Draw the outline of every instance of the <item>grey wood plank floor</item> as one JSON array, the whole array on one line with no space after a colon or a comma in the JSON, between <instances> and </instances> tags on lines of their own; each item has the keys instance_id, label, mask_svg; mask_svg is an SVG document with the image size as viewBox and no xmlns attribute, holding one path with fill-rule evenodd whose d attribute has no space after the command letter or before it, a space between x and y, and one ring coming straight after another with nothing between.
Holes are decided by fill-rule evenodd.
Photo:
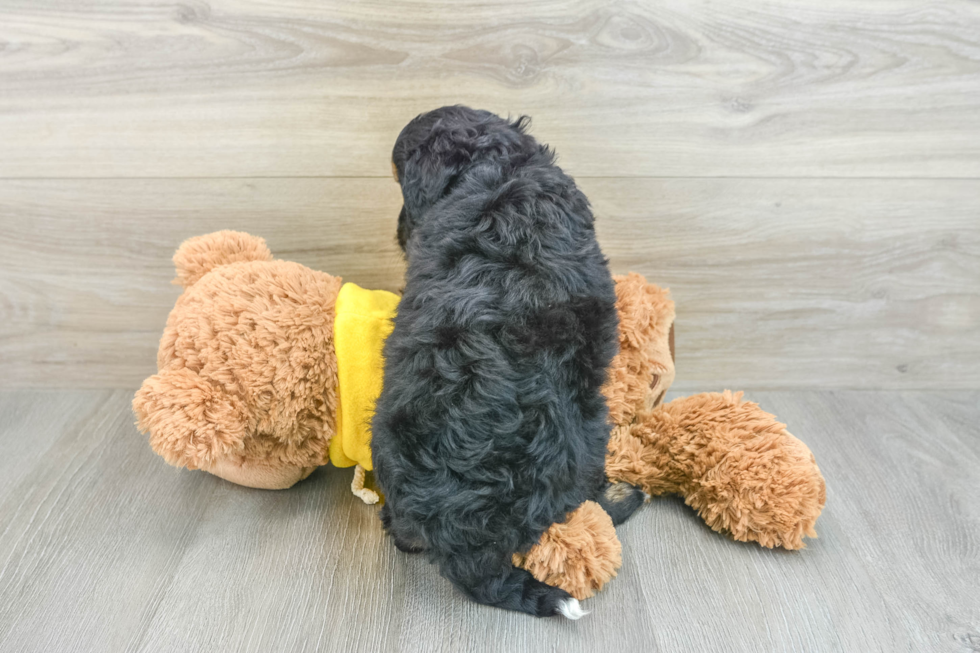
<instances>
[{"instance_id":1,"label":"grey wood plank floor","mask_svg":"<svg viewBox=\"0 0 980 653\"><path fill-rule=\"evenodd\" d=\"M980 391L918 392L779 391L754 393L751 397L785 421L813 450L828 481L828 505L817 526L821 537L800 552L771 551L725 539L706 528L678 498L657 498L620 529L625 561L619 577L587 605L593 613L581 621L540 620L468 603L420 557L397 553L382 532L374 510L349 495L349 471L324 468L296 487L282 492L249 490L200 473L170 468L154 455L132 424L128 390L23 390L0 393L0 651L790 651L974 651L980 649Z\"/></svg>"}]
</instances>

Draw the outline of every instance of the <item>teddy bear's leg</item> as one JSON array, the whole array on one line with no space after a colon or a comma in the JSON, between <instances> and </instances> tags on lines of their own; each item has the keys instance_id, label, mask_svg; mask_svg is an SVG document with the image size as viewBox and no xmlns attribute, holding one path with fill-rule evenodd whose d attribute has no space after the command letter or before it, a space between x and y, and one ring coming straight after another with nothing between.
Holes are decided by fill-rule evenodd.
<instances>
[{"instance_id":1,"label":"teddy bear's leg","mask_svg":"<svg viewBox=\"0 0 980 653\"><path fill-rule=\"evenodd\" d=\"M137 426L143 432L149 432L151 447L170 464L195 469L207 469L226 456L241 451L246 433L247 411L243 401L239 397L224 392L206 379L186 368L165 370L146 379L134 397L133 408L138 419Z\"/></svg>"},{"instance_id":2,"label":"teddy bear's leg","mask_svg":"<svg viewBox=\"0 0 980 653\"><path fill-rule=\"evenodd\" d=\"M680 493L714 530L729 533L738 541L755 541L766 547L803 548L803 536L816 537L814 525L825 503L825 483L812 455L805 445L786 431L785 426L751 402L743 401L740 393L705 393L677 399L652 411L641 413L633 424L615 429L607 459L607 474L613 479L638 485L651 494Z\"/></svg>"},{"instance_id":3,"label":"teddy bear's leg","mask_svg":"<svg viewBox=\"0 0 980 653\"><path fill-rule=\"evenodd\" d=\"M581 600L592 596L616 575L622 563L621 546L611 519L596 502L586 501L577 509L568 515L565 522L553 524L527 553L514 555L512 564L527 570L537 579L545 583L565 590L575 598Z\"/></svg>"}]
</instances>

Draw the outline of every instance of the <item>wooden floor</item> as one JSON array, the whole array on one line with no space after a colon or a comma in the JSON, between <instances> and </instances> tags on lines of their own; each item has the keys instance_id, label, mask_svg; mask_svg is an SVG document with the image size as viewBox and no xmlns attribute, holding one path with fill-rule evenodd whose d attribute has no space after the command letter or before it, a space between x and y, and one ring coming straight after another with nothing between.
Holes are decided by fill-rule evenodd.
<instances>
[{"instance_id":1,"label":"wooden floor","mask_svg":"<svg viewBox=\"0 0 980 653\"><path fill-rule=\"evenodd\" d=\"M771 551L727 540L708 529L676 498L655 499L619 530L625 557L619 577L585 606L593 612L581 621L540 620L468 603L420 557L398 553L382 532L374 509L359 502L349 493L349 471L324 468L296 487L280 492L244 489L202 473L169 468L133 428L129 391L9 391L0 393L0 424L4 424L4 455L0 457L0 652L65 651L446 651L624 651L847 651L972 651L980 647L980 392L758 392L753 398L788 422L814 451L828 484L828 504L816 528L821 536L800 552Z\"/></svg>"},{"instance_id":2,"label":"wooden floor","mask_svg":"<svg viewBox=\"0 0 980 653\"><path fill-rule=\"evenodd\" d=\"M748 0L665 2L626 0L87 0L2 0L0 15L0 651L447 651L775 651L980 651L980 1ZM533 134L551 145L594 205L600 242L614 272L636 271L672 290L677 306L677 391L745 389L811 446L828 480L828 503L815 540L803 553L771 552L712 534L678 499L657 500L620 529L625 567L581 622L539 621L464 602L422 559L397 554L381 533L374 511L350 497L347 473L325 469L287 493L253 491L163 464L131 425L130 393L154 369L157 341L177 295L170 256L184 238L227 227L266 237L273 253L371 288L399 289L404 265L393 236L401 197L388 167L391 148L401 127L417 113L454 102L533 118Z\"/></svg>"},{"instance_id":3,"label":"wooden floor","mask_svg":"<svg viewBox=\"0 0 980 653\"><path fill-rule=\"evenodd\" d=\"M615 272L637 271L673 291L677 304L678 387L965 389L980 388L980 4L975 1L747 0L667 2L616 0L186 0L3 0L0 11L0 388L134 387L154 371L155 346L176 294L170 257L183 238L222 228L244 229L267 238L274 253L369 287L398 289L403 266L393 236L401 196L390 176L389 154L399 130L417 113L456 102L533 119L533 134L554 148L594 204L600 242Z\"/></svg>"}]
</instances>

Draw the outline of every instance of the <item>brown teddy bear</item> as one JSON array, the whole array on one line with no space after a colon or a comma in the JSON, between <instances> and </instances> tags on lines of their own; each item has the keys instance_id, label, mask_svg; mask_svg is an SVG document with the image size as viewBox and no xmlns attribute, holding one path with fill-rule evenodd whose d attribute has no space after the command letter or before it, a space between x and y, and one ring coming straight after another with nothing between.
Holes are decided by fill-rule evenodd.
<instances>
[{"instance_id":1,"label":"brown teddy bear","mask_svg":"<svg viewBox=\"0 0 980 653\"><path fill-rule=\"evenodd\" d=\"M618 483L639 486L649 495L681 494L712 529L740 541L754 541L766 547L804 548L803 536L816 537L814 525L825 504L825 482L809 449L773 417L754 403L742 400L742 393L704 393L661 403L674 378L673 341L674 306L667 292L634 273L615 278L621 349L612 361L604 389L613 426L606 461L606 475L613 484L608 491L614 500ZM619 564L619 543L608 535L611 521L597 504L586 503L561 524L555 524L527 554L515 556L514 561L544 582L562 587L577 599L588 598L615 574Z\"/></svg>"},{"instance_id":2,"label":"brown teddy bear","mask_svg":"<svg viewBox=\"0 0 980 653\"><path fill-rule=\"evenodd\" d=\"M145 380L132 402L139 429L150 434L150 446L170 464L204 470L237 484L266 489L286 489L325 464L356 467L351 490L369 504L379 496L363 484L370 468L370 414L381 387L381 349L399 298L391 293L365 290L293 262L274 260L263 239L238 232L224 231L189 239L174 254L178 282L185 288L168 319L158 354L158 373ZM739 540L792 549L804 547L802 536L815 536L814 525L825 502L824 482L809 450L770 415L737 394L702 394L661 403L674 377L673 350L674 309L668 293L635 274L615 278L621 343L604 388L613 426L606 466L611 485L606 498L615 502L624 483L640 487L650 495L681 493L712 528ZM516 552L514 561L545 582L561 587L580 599L590 596L616 574L622 551L610 518L596 502L586 502L559 524L553 525L529 552Z\"/></svg>"}]
</instances>

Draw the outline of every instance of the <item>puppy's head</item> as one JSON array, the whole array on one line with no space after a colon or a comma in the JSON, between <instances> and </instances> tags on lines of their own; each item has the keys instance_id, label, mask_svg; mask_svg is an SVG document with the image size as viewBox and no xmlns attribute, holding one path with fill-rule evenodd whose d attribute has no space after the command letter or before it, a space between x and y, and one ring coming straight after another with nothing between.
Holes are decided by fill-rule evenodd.
<instances>
[{"instance_id":1,"label":"puppy's head","mask_svg":"<svg viewBox=\"0 0 980 653\"><path fill-rule=\"evenodd\" d=\"M394 146L392 160L395 177L402 187L403 205L399 218L398 239L403 251L419 220L432 205L451 191L464 171L482 163L503 166L516 157L526 157L538 150L536 141L524 132L530 120L525 116L511 122L489 112L457 105L444 107L419 115L403 128Z\"/></svg>"}]
</instances>

